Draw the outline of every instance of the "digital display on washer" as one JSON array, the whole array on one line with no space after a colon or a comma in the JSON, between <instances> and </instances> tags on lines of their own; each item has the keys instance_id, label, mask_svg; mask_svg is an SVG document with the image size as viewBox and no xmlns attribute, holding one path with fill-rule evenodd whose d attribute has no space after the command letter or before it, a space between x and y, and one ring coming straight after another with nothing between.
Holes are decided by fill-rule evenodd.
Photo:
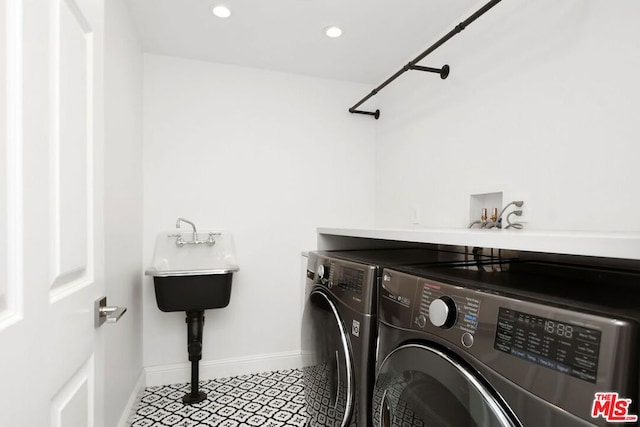
<instances>
[{"instance_id":1,"label":"digital display on washer","mask_svg":"<svg viewBox=\"0 0 640 427\"><path fill-rule=\"evenodd\" d=\"M341 289L361 294L362 292L364 277L364 271L359 269L351 268L347 267L343 267L339 276L338 285Z\"/></svg>"},{"instance_id":2,"label":"digital display on washer","mask_svg":"<svg viewBox=\"0 0 640 427\"><path fill-rule=\"evenodd\" d=\"M592 383L596 383L601 331L554 320L500 307L499 310L494 348L525 360Z\"/></svg>"}]
</instances>

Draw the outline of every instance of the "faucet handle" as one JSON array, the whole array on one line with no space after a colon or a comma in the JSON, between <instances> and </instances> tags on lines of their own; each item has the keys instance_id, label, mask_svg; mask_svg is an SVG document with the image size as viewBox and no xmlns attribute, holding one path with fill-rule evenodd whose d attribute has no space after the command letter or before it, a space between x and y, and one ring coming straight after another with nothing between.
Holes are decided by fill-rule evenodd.
<instances>
[{"instance_id":1,"label":"faucet handle","mask_svg":"<svg viewBox=\"0 0 640 427\"><path fill-rule=\"evenodd\" d=\"M171 238L173 237L177 238L175 242L177 246L181 247L185 245L185 242L180 233L176 233L178 234L170 234L166 236Z\"/></svg>"},{"instance_id":2,"label":"faucet handle","mask_svg":"<svg viewBox=\"0 0 640 427\"><path fill-rule=\"evenodd\" d=\"M208 238L206 242L207 245L212 246L216 244L214 237L215 233L211 232L208 233Z\"/></svg>"}]
</instances>

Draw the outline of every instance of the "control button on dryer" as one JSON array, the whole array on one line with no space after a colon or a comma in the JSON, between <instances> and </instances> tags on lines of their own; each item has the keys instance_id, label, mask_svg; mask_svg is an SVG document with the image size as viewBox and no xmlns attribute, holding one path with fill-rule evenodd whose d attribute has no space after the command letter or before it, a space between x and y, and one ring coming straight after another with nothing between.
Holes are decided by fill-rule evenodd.
<instances>
[{"instance_id":1,"label":"control button on dryer","mask_svg":"<svg viewBox=\"0 0 640 427\"><path fill-rule=\"evenodd\" d=\"M461 343L466 347L469 348L473 345L474 341L474 339L473 335L468 332L466 332L462 335L461 339Z\"/></svg>"},{"instance_id":2,"label":"control button on dryer","mask_svg":"<svg viewBox=\"0 0 640 427\"><path fill-rule=\"evenodd\" d=\"M429 321L435 326L445 329L451 328L455 323L457 319L457 308L454 301L449 296L444 296L432 301L429 306Z\"/></svg>"},{"instance_id":3,"label":"control button on dryer","mask_svg":"<svg viewBox=\"0 0 640 427\"><path fill-rule=\"evenodd\" d=\"M421 328L424 328L426 325L427 319L425 315L419 315L417 319L416 320L417 325Z\"/></svg>"}]
</instances>

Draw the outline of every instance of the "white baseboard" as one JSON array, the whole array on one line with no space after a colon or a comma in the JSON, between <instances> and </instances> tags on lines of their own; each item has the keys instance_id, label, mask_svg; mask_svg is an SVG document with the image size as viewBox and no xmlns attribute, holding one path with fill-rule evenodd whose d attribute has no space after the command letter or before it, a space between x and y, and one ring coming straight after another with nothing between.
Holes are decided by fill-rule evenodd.
<instances>
[{"instance_id":1,"label":"white baseboard","mask_svg":"<svg viewBox=\"0 0 640 427\"><path fill-rule=\"evenodd\" d=\"M199 370L199 380L205 380L272 371L301 368L302 366L300 351L253 355L244 357L223 359L209 361L200 361ZM146 386L154 386L190 382L191 374L191 363L186 363L146 367Z\"/></svg>"},{"instance_id":2,"label":"white baseboard","mask_svg":"<svg viewBox=\"0 0 640 427\"><path fill-rule=\"evenodd\" d=\"M123 412L117 425L117 427L128 427L131 425L133 416L137 408L146 386L146 375L144 369L140 375L128 400Z\"/></svg>"}]
</instances>

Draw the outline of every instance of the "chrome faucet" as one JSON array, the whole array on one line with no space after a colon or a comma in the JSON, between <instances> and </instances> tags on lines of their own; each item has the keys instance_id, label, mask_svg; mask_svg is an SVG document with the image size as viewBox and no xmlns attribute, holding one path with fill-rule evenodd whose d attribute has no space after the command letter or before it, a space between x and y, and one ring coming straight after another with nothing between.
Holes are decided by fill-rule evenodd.
<instances>
[{"instance_id":1,"label":"chrome faucet","mask_svg":"<svg viewBox=\"0 0 640 427\"><path fill-rule=\"evenodd\" d=\"M168 235L168 237L176 237L176 242L175 242L178 247L182 247L186 245L198 245L205 244L208 246L214 246L216 242L214 236L219 236L220 233L209 232L207 240L198 240L198 233L196 227L194 223L186 219L179 217L176 222L176 228L180 228L180 223L183 222L190 225L193 230L193 237L191 241L185 241L180 233Z\"/></svg>"},{"instance_id":2,"label":"chrome faucet","mask_svg":"<svg viewBox=\"0 0 640 427\"><path fill-rule=\"evenodd\" d=\"M198 238L196 227L194 223L186 219L180 217L180 218L177 219L176 224L176 228L180 228L180 223L183 222L189 224L193 229L193 242L197 242Z\"/></svg>"}]
</instances>

